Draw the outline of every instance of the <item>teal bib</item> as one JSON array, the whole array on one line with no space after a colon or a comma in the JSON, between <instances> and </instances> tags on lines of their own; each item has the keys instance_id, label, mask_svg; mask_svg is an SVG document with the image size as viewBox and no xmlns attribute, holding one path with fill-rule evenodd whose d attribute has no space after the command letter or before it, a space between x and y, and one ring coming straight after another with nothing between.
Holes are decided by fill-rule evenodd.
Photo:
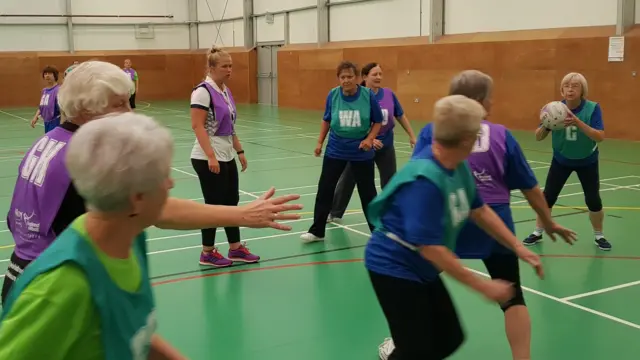
<instances>
[{"instance_id":1,"label":"teal bib","mask_svg":"<svg viewBox=\"0 0 640 360\"><path fill-rule=\"evenodd\" d=\"M349 102L344 100L342 94L342 90L339 86L330 90L331 102L331 120L330 124L331 130L341 137L355 139L361 139L366 137L369 132L371 125L371 93L369 89L364 87L359 87L358 94L358 98L354 101Z\"/></svg>"},{"instance_id":2,"label":"teal bib","mask_svg":"<svg viewBox=\"0 0 640 360\"><path fill-rule=\"evenodd\" d=\"M148 271L146 248L146 234L139 235L136 239L133 253L138 257L141 268L142 283L137 293L129 293L119 288L112 280L96 254L92 246L77 230L70 227L60 235L58 239L33 262L25 270L14 285L6 301L2 317L6 316L20 293L39 275L54 269L67 262L72 262L79 266L86 274L90 287L92 299L100 316L101 334L106 360L147 360L151 338L155 331L156 325L154 310L154 301Z\"/></svg>"},{"instance_id":3,"label":"teal bib","mask_svg":"<svg viewBox=\"0 0 640 360\"><path fill-rule=\"evenodd\" d=\"M568 159L582 159L586 158L594 152L597 148L597 143L587 136L574 125L561 130L552 132L552 144L553 150ZM590 126L592 115L596 107L597 103L585 99L585 103L580 112L574 114L583 122Z\"/></svg>"},{"instance_id":4,"label":"teal bib","mask_svg":"<svg viewBox=\"0 0 640 360\"><path fill-rule=\"evenodd\" d=\"M454 171L451 176L432 159L412 159L401 170L396 173L382 191L370 204L368 208L369 219L378 231L385 232L381 219L392 196L401 186L422 177L426 178L435 184L443 194L445 207L443 223L445 228L445 237L443 241L446 247L453 251L455 248L457 236L469 215L471 201L475 198L476 190L474 179L466 161L461 163ZM423 206L430 206L426 202Z\"/></svg>"}]
</instances>

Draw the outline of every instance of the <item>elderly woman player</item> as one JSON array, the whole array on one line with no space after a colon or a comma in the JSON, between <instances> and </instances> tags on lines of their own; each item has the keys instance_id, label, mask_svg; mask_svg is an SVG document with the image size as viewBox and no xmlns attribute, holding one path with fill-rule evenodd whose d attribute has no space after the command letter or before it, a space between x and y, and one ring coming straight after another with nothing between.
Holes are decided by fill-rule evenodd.
<instances>
[{"instance_id":1,"label":"elderly woman player","mask_svg":"<svg viewBox=\"0 0 640 360\"><path fill-rule=\"evenodd\" d=\"M581 73L569 73L562 80L560 90L564 103L568 109L568 115L564 123L565 127L553 132L541 125L536 131L536 141L542 141L552 132L552 140L553 156L546 180L544 194L550 210L554 205L567 180L574 171L577 175L584 193L584 197L589 213L589 217L593 230L595 244L600 250L611 251L612 245L604 236L603 230L604 214L600 190L599 157L598 144L605 139L605 135L601 108L598 103L588 100L588 84L586 79ZM534 231L524 240L524 244L530 246L539 243L543 238L543 227L539 216Z\"/></svg>"},{"instance_id":2,"label":"elderly woman player","mask_svg":"<svg viewBox=\"0 0 640 360\"><path fill-rule=\"evenodd\" d=\"M131 81L128 75L115 65L99 61L90 61L78 65L68 76L59 90L58 99L62 111L68 120L37 140L27 152L18 169L18 174L6 222L16 244L3 283L2 296L3 302L14 282L29 264L43 251L79 216L86 212L86 205L72 181L64 161L70 140L78 129L90 122L106 114L128 112ZM300 205L286 204L300 197L295 195L272 198L275 190L271 189L259 199L244 206L230 206L206 205L187 200L169 197L155 225L161 228L181 230L226 226L269 227L286 230L291 228L276 221L300 218L297 214L285 213L290 210L301 209ZM99 157L112 156L107 153L99 153ZM146 137L147 141L154 142L153 137Z\"/></svg>"},{"instance_id":3,"label":"elderly woman player","mask_svg":"<svg viewBox=\"0 0 640 360\"><path fill-rule=\"evenodd\" d=\"M88 212L75 220L48 249L27 267L15 284L4 307L0 327L0 359L92 360L185 359L155 333L156 326L155 307L150 282L146 249L146 228L158 222L173 184L170 176L173 146L172 138L168 131L146 116L125 113L93 121L84 126L71 138L66 155L67 169L78 192L86 201Z\"/></svg>"},{"instance_id":4,"label":"elderly woman player","mask_svg":"<svg viewBox=\"0 0 640 360\"><path fill-rule=\"evenodd\" d=\"M452 95L439 100L435 105L433 120L433 142L418 159L413 159L394 176L379 196L370 205L370 217L375 229L365 251L365 264L378 300L386 318L396 347L388 359L444 359L454 353L463 342L464 336L455 308L440 275L442 271L489 299L500 303L513 298L514 289L511 283L503 280L485 280L464 267L454 253L458 234L468 217L489 234L510 249L520 258L533 266L542 278L543 272L538 256L527 250L489 206L485 205L477 191L473 176L465 160L473 149L486 112L478 102L461 95Z\"/></svg>"}]
</instances>

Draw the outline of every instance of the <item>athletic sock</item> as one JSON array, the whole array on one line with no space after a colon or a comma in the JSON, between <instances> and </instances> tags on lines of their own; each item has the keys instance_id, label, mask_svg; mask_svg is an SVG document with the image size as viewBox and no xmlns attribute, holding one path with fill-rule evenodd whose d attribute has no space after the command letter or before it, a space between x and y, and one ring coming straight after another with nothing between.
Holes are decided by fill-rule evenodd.
<instances>
[{"instance_id":1,"label":"athletic sock","mask_svg":"<svg viewBox=\"0 0 640 360\"><path fill-rule=\"evenodd\" d=\"M596 240L600 240L600 239L604 238L603 232L601 231L595 231L594 229L594 233Z\"/></svg>"},{"instance_id":2,"label":"athletic sock","mask_svg":"<svg viewBox=\"0 0 640 360\"><path fill-rule=\"evenodd\" d=\"M537 236L541 236L542 235L544 231L543 228L538 227L537 226L533 232L533 235Z\"/></svg>"}]
</instances>

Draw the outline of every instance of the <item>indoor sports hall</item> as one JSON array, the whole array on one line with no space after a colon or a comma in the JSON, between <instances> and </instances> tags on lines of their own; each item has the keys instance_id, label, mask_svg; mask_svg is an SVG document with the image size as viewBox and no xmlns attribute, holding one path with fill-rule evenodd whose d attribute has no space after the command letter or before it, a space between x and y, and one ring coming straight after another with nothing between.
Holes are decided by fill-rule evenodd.
<instances>
[{"instance_id":1,"label":"indoor sports hall","mask_svg":"<svg viewBox=\"0 0 640 360\"><path fill-rule=\"evenodd\" d=\"M121 66L129 59L139 78L136 112L154 117L172 132L175 142L172 196L204 201L190 158L195 138L191 125L189 99L193 88L204 78L206 50L216 43L233 55L233 73L229 85L237 104L236 132L246 153L249 168L240 174L240 205L252 202L273 185L279 194L300 194L301 219L289 221L292 231L241 228L241 237L261 262L219 269L202 267L197 262L201 247L200 231L149 230L147 244L160 334L191 360L227 359L286 360L377 359L377 346L390 334L363 264L363 253L370 234L356 193L342 221L328 224L325 242L305 244L299 239L311 223L322 158L313 156L328 90L338 85L335 67L345 59L360 65L377 61L384 71L383 85L394 90L416 134L429 122L434 102L447 94L450 78L464 69L478 69L494 77L492 122L506 125L515 135L542 187L552 158L551 140L534 141L541 107L560 98L560 81L569 72L583 73L589 83L589 99L601 104L607 139L600 146L600 190L606 216L604 230L613 247L608 253L595 247L583 191L575 174L568 180L553 211L555 220L579 233L576 245L548 240L529 248L541 256L547 277L541 281L527 265L521 262L521 275L532 324L532 360L636 360L640 351L640 159L640 126L638 122L640 50L640 0L586 0L110 0L12 0L0 2L0 274L4 274L15 243L5 221L20 163L31 144L45 132L41 121L31 128L43 86L42 68L54 65L61 73L76 61L101 60ZM511 359L501 309L445 275L466 335L466 342L450 359ZM518 239L524 239L535 227L535 214L520 192L513 192L511 200ZM406 132L396 126L395 147L399 168L413 153ZM463 263L479 275L488 276L482 261L467 260ZM218 229L217 244L225 255L228 247L223 229Z\"/></svg>"}]
</instances>

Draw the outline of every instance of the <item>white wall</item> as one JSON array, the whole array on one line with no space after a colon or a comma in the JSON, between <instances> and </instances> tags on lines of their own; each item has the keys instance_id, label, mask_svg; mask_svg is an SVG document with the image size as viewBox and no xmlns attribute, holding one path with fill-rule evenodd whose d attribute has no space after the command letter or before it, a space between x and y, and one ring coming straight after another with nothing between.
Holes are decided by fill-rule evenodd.
<instances>
[{"instance_id":1,"label":"white wall","mask_svg":"<svg viewBox=\"0 0 640 360\"><path fill-rule=\"evenodd\" d=\"M453 34L517 30L608 25L615 25L617 16L617 0L480 0L445 0L445 34Z\"/></svg>"},{"instance_id":2,"label":"white wall","mask_svg":"<svg viewBox=\"0 0 640 360\"><path fill-rule=\"evenodd\" d=\"M174 15L173 19L143 19L73 18L73 46L77 50L180 49L189 49L188 0L71 0L73 14L154 15ZM617 0L445 0L445 33L449 34L583 26L612 25L616 22ZM330 33L330 41L342 41L384 38L428 36L430 24L430 0L371 0L357 3L331 6L329 11ZM315 43L318 37L317 12L314 8L302 11L296 9L317 6L319 0L253 0L255 14L276 13L273 24L268 24L264 16L254 19L256 42L284 41L288 34L290 43ZM0 18L0 51L69 51L66 18ZM244 47L243 0L197 0L197 21L224 20L220 23L199 24L198 28L199 48L209 48L213 43L223 46ZM66 0L0 0L0 14L39 13L61 15L66 13ZM164 23L155 27L155 39L137 39L132 23ZM636 23L640 23L640 0L636 0ZM286 34L284 11L289 11L289 30ZM330 0L333 5L350 0Z\"/></svg>"},{"instance_id":3,"label":"white wall","mask_svg":"<svg viewBox=\"0 0 640 360\"><path fill-rule=\"evenodd\" d=\"M214 43L220 46L231 47L240 47L244 46L244 34L243 19L218 23L200 24L198 28L199 48L209 48ZM202 21L221 20L239 18L243 16L243 0L197 0L197 8L198 12L197 17L198 21ZM184 1L182 0L165 0L168 1Z\"/></svg>"},{"instance_id":4,"label":"white wall","mask_svg":"<svg viewBox=\"0 0 640 360\"><path fill-rule=\"evenodd\" d=\"M336 41L361 40L386 38L429 36L430 0L376 0L378 1L364 2L330 7L330 41ZM331 0L331 3L341 3L349 0ZM485 0L468 0L481 2Z\"/></svg>"}]
</instances>

